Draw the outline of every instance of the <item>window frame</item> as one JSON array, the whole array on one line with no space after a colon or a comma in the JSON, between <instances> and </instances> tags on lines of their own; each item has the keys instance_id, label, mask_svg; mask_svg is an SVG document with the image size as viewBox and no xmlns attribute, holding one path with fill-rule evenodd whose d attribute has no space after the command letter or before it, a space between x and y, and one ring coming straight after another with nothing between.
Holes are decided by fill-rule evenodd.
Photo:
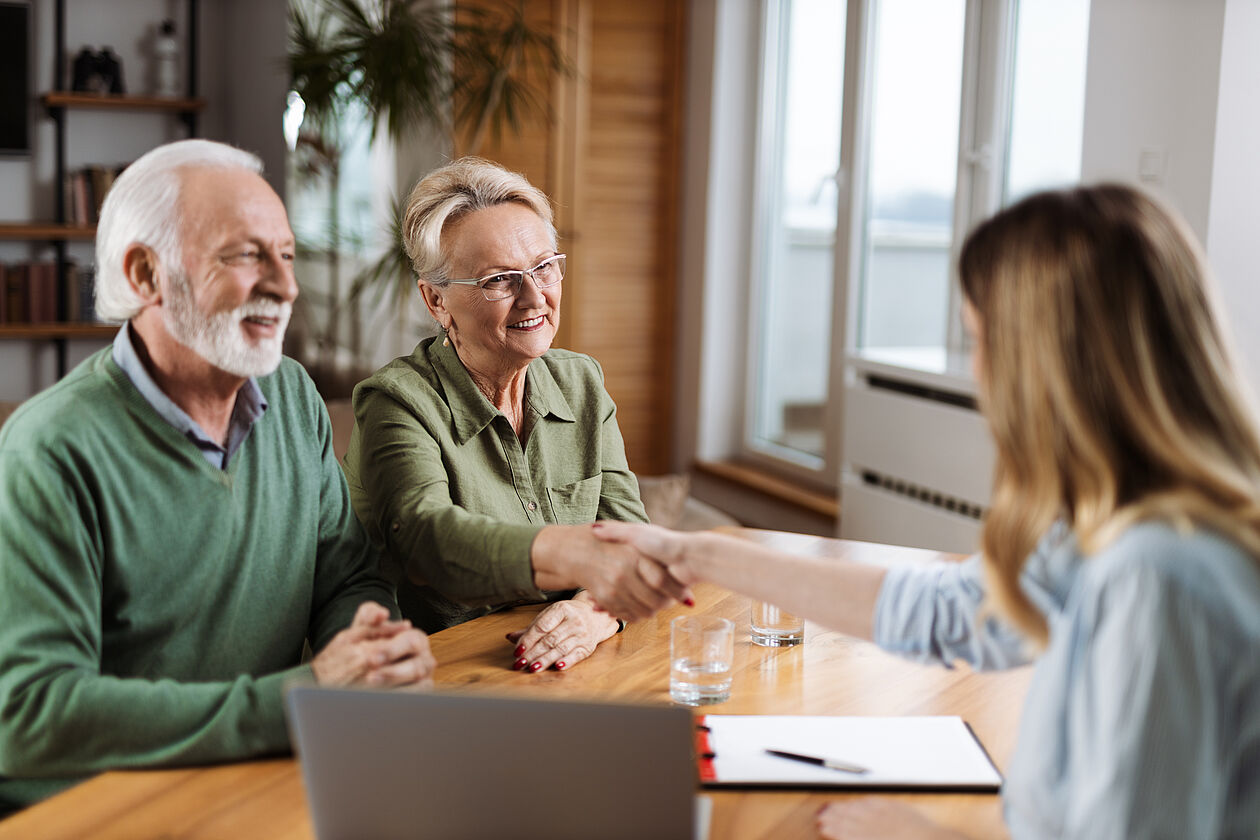
<instances>
[{"instance_id":1,"label":"window frame","mask_svg":"<svg viewBox=\"0 0 1260 840\"><path fill-rule=\"evenodd\" d=\"M740 376L742 396L735 437L740 461L837 494L843 466L843 403L845 387L853 376L852 361L861 356L857 343L868 184L874 30L879 0L849 0L846 10L835 240L833 247L833 285L827 396L823 412L824 446L821 458L755 439L760 346L764 332L759 305L746 308L748 342ZM961 301L953 275L958 251L970 228L1002 207L1009 144L1016 22L1019 0L966 0L957 171L949 256L951 279L948 290L945 350L966 355L969 348L960 320ZM770 247L768 232L776 215L774 177L783 128L775 119L783 96L781 61L788 0L761 0L759 4L758 84L753 104L756 130L753 152L752 231L747 252L749 269L746 291L750 302L762 300L762 281ZM766 99L770 90L779 98L773 103Z\"/></svg>"}]
</instances>

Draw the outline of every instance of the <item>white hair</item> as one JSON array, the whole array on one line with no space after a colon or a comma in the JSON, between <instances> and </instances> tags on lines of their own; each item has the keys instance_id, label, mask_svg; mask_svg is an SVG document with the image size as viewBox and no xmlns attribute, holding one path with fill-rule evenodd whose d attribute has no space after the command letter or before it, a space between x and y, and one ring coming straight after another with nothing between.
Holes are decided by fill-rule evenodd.
<instances>
[{"instance_id":1,"label":"white hair","mask_svg":"<svg viewBox=\"0 0 1260 840\"><path fill-rule=\"evenodd\" d=\"M419 280L434 286L449 286L449 259L442 247L441 237L445 229L471 212L506 203L518 203L534 211L545 224L554 249L557 241L550 202L542 191L530 184L524 176L482 158L465 156L433 171L417 183L408 197L402 224L402 235L404 246Z\"/></svg>"},{"instance_id":2,"label":"white hair","mask_svg":"<svg viewBox=\"0 0 1260 840\"><path fill-rule=\"evenodd\" d=\"M95 290L97 315L104 321L125 322L140 312L144 302L132 291L123 267L124 254L132 244L139 243L152 249L163 266L182 271L182 252L180 245L182 169L243 169L260 175L263 170L262 162L256 155L223 143L200 139L189 139L162 145L148 152L127 167L114 182L102 205L96 238L96 265Z\"/></svg>"}]
</instances>

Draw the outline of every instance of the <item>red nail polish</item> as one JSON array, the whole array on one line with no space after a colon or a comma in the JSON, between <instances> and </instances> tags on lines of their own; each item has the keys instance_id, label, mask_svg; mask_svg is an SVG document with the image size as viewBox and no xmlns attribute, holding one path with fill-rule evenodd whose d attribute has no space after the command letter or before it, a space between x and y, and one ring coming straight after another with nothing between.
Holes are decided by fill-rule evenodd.
<instances>
[{"instance_id":1,"label":"red nail polish","mask_svg":"<svg viewBox=\"0 0 1260 840\"><path fill-rule=\"evenodd\" d=\"M529 666L530 671L536 672L542 668L542 664L540 662L536 662Z\"/></svg>"},{"instance_id":2,"label":"red nail polish","mask_svg":"<svg viewBox=\"0 0 1260 840\"><path fill-rule=\"evenodd\" d=\"M513 666L513 670L520 670L528 664L525 659L521 658L516 660Z\"/></svg>"},{"instance_id":3,"label":"red nail polish","mask_svg":"<svg viewBox=\"0 0 1260 840\"><path fill-rule=\"evenodd\" d=\"M525 646L522 644L517 647L515 651L515 655L519 657L522 656L525 651Z\"/></svg>"},{"instance_id":4,"label":"red nail polish","mask_svg":"<svg viewBox=\"0 0 1260 840\"><path fill-rule=\"evenodd\" d=\"M562 661L557 663L557 666L556 666L558 670L562 670L566 667L566 663Z\"/></svg>"},{"instance_id":5,"label":"red nail polish","mask_svg":"<svg viewBox=\"0 0 1260 840\"><path fill-rule=\"evenodd\" d=\"M689 607L694 607L695 603L694 599L690 598L684 599L684 604Z\"/></svg>"}]
</instances>

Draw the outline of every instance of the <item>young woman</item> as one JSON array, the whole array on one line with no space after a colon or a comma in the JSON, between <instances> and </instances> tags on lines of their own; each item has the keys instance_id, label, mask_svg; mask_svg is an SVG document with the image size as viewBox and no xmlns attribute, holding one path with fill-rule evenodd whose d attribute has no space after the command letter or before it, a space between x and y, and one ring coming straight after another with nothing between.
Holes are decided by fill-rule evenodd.
<instances>
[{"instance_id":1,"label":"young woman","mask_svg":"<svg viewBox=\"0 0 1260 840\"><path fill-rule=\"evenodd\" d=\"M996 444L997 467L979 555L961 564L886 570L786 556L738 540L613 523L596 525L600 538L625 542L663 563L681 582L714 581L917 659L1003 668L1037 660L1003 794L1006 819L1015 838L1249 838L1260 831L1260 441L1224 336L1200 252L1186 226L1149 198L1125 186L1101 186L1032 196L980 226L963 246L960 273L982 404ZM870 800L823 809L818 826L825 837L953 837L906 807Z\"/></svg>"}]
</instances>

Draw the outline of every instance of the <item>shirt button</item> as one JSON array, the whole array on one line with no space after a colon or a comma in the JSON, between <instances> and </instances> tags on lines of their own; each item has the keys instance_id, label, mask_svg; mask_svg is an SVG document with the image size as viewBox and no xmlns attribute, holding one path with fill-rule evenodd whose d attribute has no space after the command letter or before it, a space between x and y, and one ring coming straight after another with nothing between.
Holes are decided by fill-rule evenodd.
<instances>
[{"instance_id":1,"label":"shirt button","mask_svg":"<svg viewBox=\"0 0 1260 840\"><path fill-rule=\"evenodd\" d=\"M537 503L534 501L530 501L527 505L528 510L532 512L537 510Z\"/></svg>"},{"instance_id":2,"label":"shirt button","mask_svg":"<svg viewBox=\"0 0 1260 840\"><path fill-rule=\"evenodd\" d=\"M400 531L400 522L394 521L391 526L391 531L396 533Z\"/></svg>"}]
</instances>

